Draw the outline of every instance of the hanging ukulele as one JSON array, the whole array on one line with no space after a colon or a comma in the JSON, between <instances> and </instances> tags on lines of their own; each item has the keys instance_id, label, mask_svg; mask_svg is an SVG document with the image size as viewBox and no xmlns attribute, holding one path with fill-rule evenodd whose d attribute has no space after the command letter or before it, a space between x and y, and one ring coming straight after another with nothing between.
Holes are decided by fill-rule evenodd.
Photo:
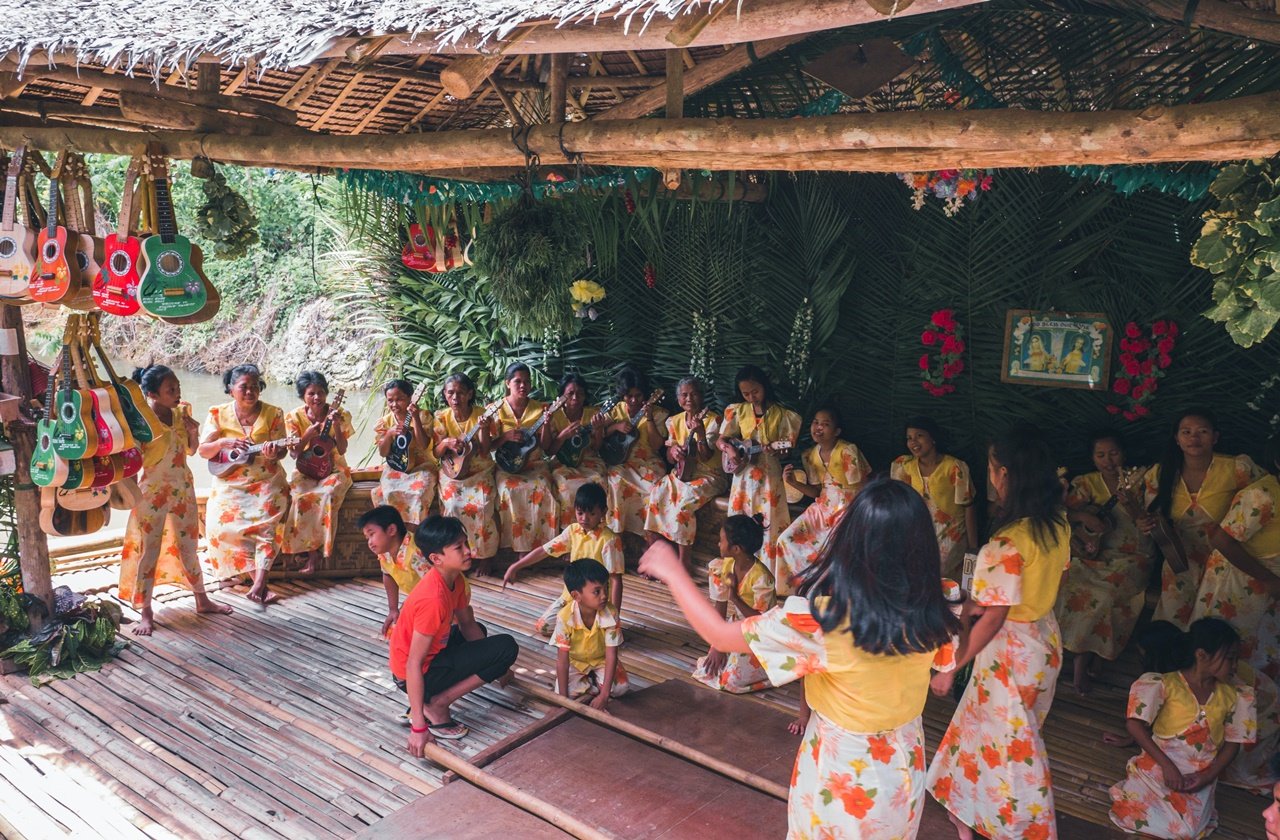
<instances>
[{"instance_id":1,"label":"hanging ukulele","mask_svg":"<svg viewBox=\"0 0 1280 840\"><path fill-rule=\"evenodd\" d=\"M66 351L64 346L47 375L43 417L37 423L35 444L30 466L31 481L39 487L60 487L66 482L68 473L68 462L56 454L54 442L57 431L55 397L56 371L61 367Z\"/></svg>"},{"instance_id":2,"label":"hanging ukulele","mask_svg":"<svg viewBox=\"0 0 1280 840\"><path fill-rule=\"evenodd\" d=\"M613 466L624 463L627 459L633 446L639 438L638 424L645 413L664 396L663 389L659 388L654 391L646 402L639 408L635 414L628 417L628 422L633 427L629 433L615 432L606 436L601 445L601 456L606 465Z\"/></svg>"},{"instance_id":3,"label":"hanging ukulele","mask_svg":"<svg viewBox=\"0 0 1280 840\"><path fill-rule=\"evenodd\" d=\"M0 217L0 298L9 303L22 303L31 302L29 296L29 283L38 263L37 254L38 234L28 226L19 224L15 220L19 189L19 180L26 162L25 146L19 146L14 152L8 166L5 183L3 213Z\"/></svg>"},{"instance_id":4,"label":"hanging ukulele","mask_svg":"<svg viewBox=\"0 0 1280 840\"><path fill-rule=\"evenodd\" d=\"M55 406L57 419L53 444L55 452L63 459L71 461L90 457L96 453L99 444L92 409L92 394L73 387L71 370L72 360L71 337L69 332L64 337L63 351L61 357L60 387L55 398Z\"/></svg>"},{"instance_id":5,"label":"hanging ukulele","mask_svg":"<svg viewBox=\"0 0 1280 840\"><path fill-rule=\"evenodd\" d=\"M124 379L117 375L101 346L100 323L101 312L88 314L89 336L89 343L98 356L108 376L111 387L115 390L121 411L120 417L127 425L136 443L147 444L163 431L163 426L144 396L139 385L131 379Z\"/></svg>"},{"instance_id":6,"label":"hanging ukulele","mask_svg":"<svg viewBox=\"0 0 1280 840\"><path fill-rule=\"evenodd\" d=\"M564 396L560 396L544 409L538 420L528 429L519 429L521 436L520 441L510 441L502 444L495 453L495 459L500 469L510 474L521 473L527 466L533 452L538 446L538 431L564 403Z\"/></svg>"},{"instance_id":7,"label":"hanging ukulele","mask_svg":"<svg viewBox=\"0 0 1280 840\"><path fill-rule=\"evenodd\" d=\"M106 525L109 520L110 508L105 504L89 510L70 510L59 504L59 489L46 487L41 489L41 508L38 521L43 532L51 536L80 536L96 532Z\"/></svg>"},{"instance_id":8,"label":"hanging ukulele","mask_svg":"<svg viewBox=\"0 0 1280 840\"><path fill-rule=\"evenodd\" d=\"M71 308L85 311L93 309L95 305L92 293L93 280L100 274L103 255L102 242L94 234L94 221L91 215L86 218L86 207L89 214L93 212L91 201L86 206L86 197L81 192L89 179L82 155L66 152L62 159L63 206L69 237L74 243L74 253L81 285L77 291L63 300L63 304Z\"/></svg>"},{"instance_id":9,"label":"hanging ukulele","mask_svg":"<svg viewBox=\"0 0 1280 840\"><path fill-rule=\"evenodd\" d=\"M72 346L74 367L81 387L89 392L92 398L94 419L99 445L94 454L100 456L113 455L135 446L135 442L125 420L115 391L99 378L87 351L88 330L83 321L74 315L75 320L76 338Z\"/></svg>"},{"instance_id":10,"label":"hanging ukulele","mask_svg":"<svg viewBox=\"0 0 1280 840\"><path fill-rule=\"evenodd\" d=\"M45 228L41 232L38 239L39 266L31 279L29 291L33 300L44 303L61 303L79 290L78 263L73 253L68 253L68 248L73 248L67 228L58 223L60 169L62 161L60 160L49 176L49 202L46 209L47 217Z\"/></svg>"},{"instance_id":11,"label":"hanging ukulele","mask_svg":"<svg viewBox=\"0 0 1280 840\"><path fill-rule=\"evenodd\" d=\"M471 465L475 452L474 439L481 429L497 414L501 407L503 401L499 400L486 407L484 412L475 425L461 438L459 450L446 449L441 457L440 464L441 472L451 479L460 480L471 474Z\"/></svg>"},{"instance_id":12,"label":"hanging ukulele","mask_svg":"<svg viewBox=\"0 0 1280 840\"><path fill-rule=\"evenodd\" d=\"M304 449L296 457L296 467L302 475L317 481L327 478L335 470L335 458L334 454L337 444L332 435L333 422L339 415L339 410L344 397L344 390L339 388L335 397L328 407L324 423L317 437Z\"/></svg>"},{"instance_id":13,"label":"hanging ukulele","mask_svg":"<svg viewBox=\"0 0 1280 840\"><path fill-rule=\"evenodd\" d=\"M151 166L155 200L157 233L144 240L141 248L143 265L139 293L141 307L154 316L164 318L183 318L200 313L208 301L206 281L200 268L202 257L198 247L179 234L169 189L167 164L163 156L149 150L148 157Z\"/></svg>"},{"instance_id":14,"label":"hanging ukulele","mask_svg":"<svg viewBox=\"0 0 1280 840\"><path fill-rule=\"evenodd\" d=\"M387 454L386 459L387 466L392 470L403 473L408 471L409 461L408 454L413 438L412 424L413 412L417 411L419 402L425 394L429 383L424 379L417 387L411 396L405 416Z\"/></svg>"},{"instance_id":15,"label":"hanging ukulele","mask_svg":"<svg viewBox=\"0 0 1280 840\"><path fill-rule=\"evenodd\" d=\"M141 278L138 272L141 249L141 241L130 233L135 213L136 186L141 162L135 158L130 164L125 174L120 214L116 233L103 241L104 257L101 271L94 280L93 291L95 302L106 313L118 316L132 316L140 309L138 294Z\"/></svg>"}]
</instances>

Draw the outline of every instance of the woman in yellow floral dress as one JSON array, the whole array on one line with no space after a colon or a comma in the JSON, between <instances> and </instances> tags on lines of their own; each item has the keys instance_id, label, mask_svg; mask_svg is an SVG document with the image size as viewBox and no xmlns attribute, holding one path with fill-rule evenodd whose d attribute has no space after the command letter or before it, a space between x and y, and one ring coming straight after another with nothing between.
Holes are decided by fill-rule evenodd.
<instances>
[{"instance_id":1,"label":"woman in yellow floral dress","mask_svg":"<svg viewBox=\"0 0 1280 840\"><path fill-rule=\"evenodd\" d=\"M920 416L908 419L906 426L906 446L911 454L898 457L890 467L890 477L906 482L922 495L932 515L940 551L944 574L958 578L966 552L977 552L978 536L974 488L967 463L945 452L943 432L931 418Z\"/></svg>"},{"instance_id":2,"label":"woman in yellow floral dress","mask_svg":"<svg viewBox=\"0 0 1280 840\"><path fill-rule=\"evenodd\" d=\"M725 621L738 622L774 608L776 601L776 586L772 575L757 556L763 545L764 531L758 513L755 518L738 515L727 517L720 531L719 544L720 559L711 563L708 570L710 599ZM693 677L707 686L732 693L746 693L770 688L769 678L753 653L726 653L713 648L695 664Z\"/></svg>"},{"instance_id":3,"label":"woman in yellow floral dress","mask_svg":"<svg viewBox=\"0 0 1280 840\"><path fill-rule=\"evenodd\" d=\"M600 411L598 407L587 405L588 389L586 380L578 373L568 373L559 382L559 394L564 400L562 407L555 412L550 422L554 435L548 451L549 458L558 456L564 447L582 430L587 442L580 452L578 465L574 467L562 462L552 464L551 474L559 513L559 528L567 528L574 520L574 502L578 488L587 483L594 483L606 487L606 468L599 455L599 445L604 433L604 418L594 423Z\"/></svg>"},{"instance_id":4,"label":"woman in yellow floral dress","mask_svg":"<svg viewBox=\"0 0 1280 840\"><path fill-rule=\"evenodd\" d=\"M992 840L1046 840L1057 836L1048 759L1040 730L1051 705L1061 664L1061 642L1053 608L1062 575L1069 563L1070 529L1061 505L1062 491L1051 450L1035 429L1021 426L995 442L988 451L989 476L1003 514L990 541L979 551L972 583L972 602L982 610L957 655L957 666L973 661L972 675L928 772L929 791L949 812L961 840L973 838L975 829ZM951 691L953 672L935 676L932 689L941 696Z\"/></svg>"},{"instance_id":5,"label":"woman in yellow floral dress","mask_svg":"<svg viewBox=\"0 0 1280 840\"><path fill-rule=\"evenodd\" d=\"M197 453L207 460L234 449L243 452L253 445L264 446L252 460L235 468L221 477L214 477L206 510L207 559L217 580L251 574L254 580L245 597L264 606L279 598L267 588L267 575L279 552L283 521L289 507L288 483L279 461L285 454L286 428L282 409L259 400L265 383L257 366L244 363L228 370L223 378L225 392L232 396L232 402L210 408L201 430L201 442Z\"/></svg>"},{"instance_id":6,"label":"woman in yellow floral dress","mask_svg":"<svg viewBox=\"0 0 1280 840\"><path fill-rule=\"evenodd\" d=\"M462 441L471 433L473 453L469 461L469 472L457 479L450 478L442 469L439 476L440 513L462 520L468 537L468 542L479 573L488 574L491 561L498 551L498 533L495 518L496 486L494 478L494 461L488 454L491 443L491 422L484 420L485 410L474 404L475 385L465 373L454 373L445 380L443 392L446 407L435 413L435 456L442 459L447 453L461 451Z\"/></svg>"},{"instance_id":7,"label":"woman in yellow floral dress","mask_svg":"<svg viewBox=\"0 0 1280 840\"><path fill-rule=\"evenodd\" d=\"M388 411L375 422L374 435L379 453L385 458L390 452L408 417L409 425L406 431L410 437L404 473L394 469L388 464L384 465L377 486L370 491L374 506L386 504L396 508L410 529L426 519L436 492L438 467L433 450L434 423L431 413L411 404L414 391L414 384L404 379L392 379L384 385L383 391Z\"/></svg>"},{"instance_id":8,"label":"woman in yellow floral dress","mask_svg":"<svg viewBox=\"0 0 1280 840\"><path fill-rule=\"evenodd\" d=\"M344 456L350 439L354 433L349 413L338 407L330 423L329 434L334 443L332 473L319 480L305 476L295 468L289 479L291 504L285 528L284 553L306 555L306 561L299 570L303 575L312 573L321 557L328 558L332 556L338 521L338 513L353 482ZM329 420L328 389L326 378L317 371L303 371L296 380L296 390L305 403L285 416L286 433L299 439L291 448L295 458L318 440Z\"/></svg>"},{"instance_id":9,"label":"woman in yellow floral dress","mask_svg":"<svg viewBox=\"0 0 1280 840\"><path fill-rule=\"evenodd\" d=\"M661 536L677 544L680 557L687 569L692 569L692 546L696 538L698 510L717 496L722 495L727 484L715 447L719 432L720 417L714 412L704 409L704 386L698 378L690 376L682 379L677 386L677 401L683 410L667 418L665 443L669 461L678 467L656 481L649 496L644 525L648 540ZM691 435L696 445L696 468L692 479L686 482L678 478L679 467L687 451Z\"/></svg>"},{"instance_id":10,"label":"woman in yellow floral dress","mask_svg":"<svg viewBox=\"0 0 1280 840\"><path fill-rule=\"evenodd\" d=\"M1128 762L1126 778L1111 788L1111 821L1127 832L1171 840L1198 840L1211 834L1218 824L1214 798L1217 778L1236 756L1241 745L1256 738L1256 705L1251 689L1233 684L1233 665L1240 637L1224 620L1209 618L1193 622L1178 663L1182 667L1169 673L1144 673L1130 689L1126 727L1143 752Z\"/></svg>"},{"instance_id":11,"label":"woman in yellow floral dress","mask_svg":"<svg viewBox=\"0 0 1280 840\"><path fill-rule=\"evenodd\" d=\"M774 401L770 380L763 370L754 365L744 365L735 375L735 385L744 402L729 406L725 412L717 447L726 452L733 451L728 439L751 440L763 444L779 443L794 448L801 430L802 419L799 415ZM781 579L778 568L777 539L791 522L786 498L782 465L778 453L766 448L755 463L733 476L729 496L729 514L763 514L766 531L765 560L777 580Z\"/></svg>"},{"instance_id":12,"label":"woman in yellow floral dress","mask_svg":"<svg viewBox=\"0 0 1280 840\"><path fill-rule=\"evenodd\" d=\"M549 447L553 436L552 425L548 422L540 428L538 448L532 451L528 464L522 472L512 475L498 468L496 480L500 546L524 554L554 538L559 531L557 505L549 470L543 456ZM547 404L531 399L531 371L524 363L511 363L505 371L506 395L496 416L497 435L494 444L495 449L508 442L519 442L523 436L541 417Z\"/></svg>"},{"instance_id":13,"label":"woman in yellow floral dress","mask_svg":"<svg viewBox=\"0 0 1280 840\"><path fill-rule=\"evenodd\" d=\"M606 521L611 530L620 535L625 532L644 536L647 507L653 489L667 471L661 455L667 413L656 405L645 407L650 394L647 376L632 367L624 367L618 374L616 384L617 404L610 410L605 435L638 433L624 462L607 467L608 514ZM640 418L633 429L630 419L638 414Z\"/></svg>"},{"instance_id":14,"label":"woman in yellow floral dress","mask_svg":"<svg viewBox=\"0 0 1280 840\"><path fill-rule=\"evenodd\" d=\"M925 761L921 715L927 695L931 667L949 668L953 659L952 636L960 630L943 597L938 557L927 510L918 496L897 482L882 480L868 484L835 527L821 559L806 576L801 595L746 621L727 623L691 580L671 545L658 540L645 554L639 570L666 583L693 628L716 650L755 655L776 686L804 678L804 694L811 710L793 771L788 807L788 840L847 838L862 840L897 840L916 837L924 807Z\"/></svg>"},{"instance_id":15,"label":"woman in yellow floral dress","mask_svg":"<svg viewBox=\"0 0 1280 840\"><path fill-rule=\"evenodd\" d=\"M1090 677L1096 675L1097 659L1115 660L1127 645L1143 607L1151 569L1151 546L1123 504L1113 504L1108 514L1112 527L1106 528L1098 515L1087 508L1106 506L1117 491L1125 461L1124 440L1113 430L1102 430L1090 436L1089 453L1097 470L1074 478L1066 497L1069 521L1086 526L1094 534L1101 534L1094 558L1076 555L1063 583L1056 608L1064 648L1074 654L1074 687L1083 694L1090 690Z\"/></svg>"},{"instance_id":16,"label":"woman in yellow floral dress","mask_svg":"<svg viewBox=\"0 0 1280 840\"><path fill-rule=\"evenodd\" d=\"M144 447L144 467L137 481L143 501L131 511L122 548L118 597L140 610L140 620L132 630L135 635L151 635L153 628L152 594L156 583L185 585L193 591L197 614L229 614L233 608L213 602L205 591L197 550L198 522L193 477L185 459L197 449L199 426L189 415L190 406L181 402L181 384L172 370L160 364L135 371L134 376L164 429Z\"/></svg>"},{"instance_id":17,"label":"woman in yellow floral dress","mask_svg":"<svg viewBox=\"0 0 1280 840\"><path fill-rule=\"evenodd\" d=\"M839 415L835 407L825 407L815 411L810 430L815 446L806 451L803 457L805 483L799 481L792 466L784 468L784 481L815 501L779 537L776 549L777 588L780 594L789 594L793 589L797 580L817 559L829 532L844 510L854 499L871 474L871 468L856 445L840 438L842 429Z\"/></svg>"},{"instance_id":18,"label":"woman in yellow floral dress","mask_svg":"<svg viewBox=\"0 0 1280 840\"><path fill-rule=\"evenodd\" d=\"M1213 413L1203 408L1182 413L1174 425L1174 433L1161 462L1147 473L1145 485L1145 498L1147 509L1164 516L1175 528L1187 555L1188 570L1178 574L1165 562L1162 572L1161 595L1152 619L1167 620L1185 631L1192 619L1195 602L1211 552L1210 535L1225 516L1236 493L1264 476L1264 472L1246 455L1230 456L1214 453L1219 438ZM1138 524L1145 532L1150 533L1155 520L1148 518Z\"/></svg>"}]
</instances>

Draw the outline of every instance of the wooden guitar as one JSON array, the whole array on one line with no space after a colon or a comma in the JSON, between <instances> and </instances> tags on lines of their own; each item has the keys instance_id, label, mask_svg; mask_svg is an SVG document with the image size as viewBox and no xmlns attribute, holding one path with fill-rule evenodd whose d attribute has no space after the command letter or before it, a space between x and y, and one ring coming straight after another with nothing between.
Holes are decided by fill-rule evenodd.
<instances>
[{"instance_id":1,"label":"wooden guitar","mask_svg":"<svg viewBox=\"0 0 1280 840\"><path fill-rule=\"evenodd\" d=\"M93 418L98 439L98 446L93 455L104 456L119 453L136 445L126 422L121 420L122 412L115 390L99 379L86 353L87 333L82 322L77 322L77 339L72 345L73 362L79 386L91 394Z\"/></svg>"},{"instance_id":2,"label":"wooden guitar","mask_svg":"<svg viewBox=\"0 0 1280 840\"><path fill-rule=\"evenodd\" d=\"M412 420L415 412L419 410L418 405L428 389L428 381L422 380L414 391L409 401L405 416L393 441L386 457L387 466L392 470L403 473L408 471L409 463L408 454L413 438Z\"/></svg>"},{"instance_id":3,"label":"wooden guitar","mask_svg":"<svg viewBox=\"0 0 1280 840\"><path fill-rule=\"evenodd\" d=\"M110 508L106 505L83 511L70 510L59 504L59 491L54 488L46 487L41 489L41 509L38 522L43 532L51 536L79 536L95 532L105 526L109 520Z\"/></svg>"},{"instance_id":4,"label":"wooden guitar","mask_svg":"<svg viewBox=\"0 0 1280 840\"><path fill-rule=\"evenodd\" d=\"M296 456L296 467L302 475L317 481L327 478L335 469L335 452L337 444L332 435L333 424L338 415L344 396L344 389L339 389L327 409L324 423L318 436Z\"/></svg>"},{"instance_id":5,"label":"wooden guitar","mask_svg":"<svg viewBox=\"0 0 1280 840\"><path fill-rule=\"evenodd\" d=\"M59 190L60 171L56 166L49 179L49 199L46 224L38 239L39 267L29 283L29 292L33 300L44 303L60 303L78 291L80 284L77 260L73 254L68 253L68 248L73 248L67 228L58 224Z\"/></svg>"},{"instance_id":6,"label":"wooden guitar","mask_svg":"<svg viewBox=\"0 0 1280 840\"><path fill-rule=\"evenodd\" d=\"M70 511L86 511L98 508L109 503L111 492L110 487L91 487L82 489L72 490L61 488L56 489L56 497L57 505Z\"/></svg>"},{"instance_id":7,"label":"wooden guitar","mask_svg":"<svg viewBox=\"0 0 1280 840\"><path fill-rule=\"evenodd\" d=\"M563 405L565 397L561 396L545 407L539 419L528 429L520 429L521 440L504 442L495 453L495 459L500 469L510 474L518 474L527 467L533 453L539 446L538 433L554 413Z\"/></svg>"},{"instance_id":8,"label":"wooden guitar","mask_svg":"<svg viewBox=\"0 0 1280 840\"><path fill-rule=\"evenodd\" d=\"M577 468L583 460L586 450L593 438L596 428L607 424L613 403L601 406L589 422L581 425L570 438L562 444L556 455L557 459L563 464L571 468Z\"/></svg>"},{"instance_id":9,"label":"wooden guitar","mask_svg":"<svg viewBox=\"0 0 1280 840\"><path fill-rule=\"evenodd\" d=\"M1155 511L1147 510L1142 503L1143 495L1142 483L1145 471L1140 467L1121 469L1116 495L1135 522L1147 516L1154 517L1155 524L1150 536L1160 550L1165 561L1174 572L1179 574L1188 570L1189 564L1186 550L1176 529L1165 516Z\"/></svg>"},{"instance_id":10,"label":"wooden guitar","mask_svg":"<svg viewBox=\"0 0 1280 840\"><path fill-rule=\"evenodd\" d=\"M167 164L162 155L149 155L151 162L158 233L141 242L142 267L139 294L141 307L156 317L169 318L193 316L204 308L208 300L205 278L196 263L198 250L186 237L179 235L169 189Z\"/></svg>"},{"instance_id":11,"label":"wooden guitar","mask_svg":"<svg viewBox=\"0 0 1280 840\"><path fill-rule=\"evenodd\" d=\"M27 300L30 280L37 266L37 246L38 234L29 227L17 224L15 220L19 188L19 181L25 162L25 146L20 146L14 151L7 170L4 192L3 214L0 218L0 298Z\"/></svg>"},{"instance_id":12,"label":"wooden guitar","mask_svg":"<svg viewBox=\"0 0 1280 840\"><path fill-rule=\"evenodd\" d=\"M786 440L763 444L751 439L727 438L723 437L719 439L730 445L732 452L722 452L722 467L725 472L731 475L740 474L748 467L757 463L760 455L767 451L778 455L788 452L792 447L791 442Z\"/></svg>"},{"instance_id":13,"label":"wooden guitar","mask_svg":"<svg viewBox=\"0 0 1280 840\"><path fill-rule=\"evenodd\" d=\"M1104 536L1116 527L1112 512L1120 501L1119 496L1114 494L1103 504L1088 504L1074 512L1091 514L1099 519L1102 526L1101 530L1096 530L1081 522L1071 522L1071 544L1073 556L1090 561L1097 558Z\"/></svg>"},{"instance_id":14,"label":"wooden guitar","mask_svg":"<svg viewBox=\"0 0 1280 840\"><path fill-rule=\"evenodd\" d=\"M115 235L106 237L103 242L104 254L102 269L93 282L93 298L103 312L122 317L135 315L140 309L138 294L141 278L138 272L141 249L141 241L130 233L134 215L136 184L141 164L135 158L126 171L119 219Z\"/></svg>"},{"instance_id":15,"label":"wooden guitar","mask_svg":"<svg viewBox=\"0 0 1280 840\"><path fill-rule=\"evenodd\" d=\"M55 399L57 421L54 439L54 451L64 459L70 461L90 457L96 453L99 444L96 426L92 408L93 394L72 387L71 365L73 361L69 335L68 343L64 344L61 366L61 384Z\"/></svg>"},{"instance_id":16,"label":"wooden guitar","mask_svg":"<svg viewBox=\"0 0 1280 840\"><path fill-rule=\"evenodd\" d=\"M252 445L242 450L229 449L221 451L207 462L209 471L214 477L221 477L242 466L254 462L256 455L272 444L287 448L299 443L297 437L290 436L281 439Z\"/></svg>"},{"instance_id":17,"label":"wooden guitar","mask_svg":"<svg viewBox=\"0 0 1280 840\"><path fill-rule=\"evenodd\" d=\"M470 475L472 471L471 465L475 454L475 446L474 439L481 429L497 414L503 402L500 400L488 405L474 427L462 437L460 450L446 449L441 458L440 467L441 472L448 477L455 480L460 480Z\"/></svg>"},{"instance_id":18,"label":"wooden guitar","mask_svg":"<svg viewBox=\"0 0 1280 840\"><path fill-rule=\"evenodd\" d=\"M629 433L615 432L607 435L602 442L600 452L604 463L609 466L619 465L626 461L633 446L639 438L639 431L638 424L645 413L662 398L665 391L660 388L655 390L635 414L629 416L628 421L633 428Z\"/></svg>"},{"instance_id":19,"label":"wooden guitar","mask_svg":"<svg viewBox=\"0 0 1280 840\"><path fill-rule=\"evenodd\" d=\"M674 468L675 477L681 482L688 483L696 477L698 466L698 451L697 438L690 431L684 446L676 449L681 453ZM702 421L709 412L709 408L704 408L694 416L694 422Z\"/></svg>"},{"instance_id":20,"label":"wooden guitar","mask_svg":"<svg viewBox=\"0 0 1280 840\"><path fill-rule=\"evenodd\" d=\"M43 418L37 422L35 444L30 466L31 481L39 487L60 487L66 483L68 472L68 462L57 455L54 446L57 416L54 398L56 376L53 368L47 376ZM61 367L62 357L66 352L65 347L54 364L55 369Z\"/></svg>"},{"instance_id":21,"label":"wooden guitar","mask_svg":"<svg viewBox=\"0 0 1280 840\"><path fill-rule=\"evenodd\" d=\"M83 157L77 154L66 153L63 160L62 171L64 212L69 237L73 243L67 247L74 253L81 285L77 291L63 300L63 305L83 311L92 310L95 305L92 292L92 284L101 272L103 253L103 243L95 236L93 216L86 217L86 196L81 193L85 183L89 180ZM89 203L87 212L92 214L93 208Z\"/></svg>"},{"instance_id":22,"label":"wooden guitar","mask_svg":"<svg viewBox=\"0 0 1280 840\"><path fill-rule=\"evenodd\" d=\"M100 313L90 313L88 317L89 343L98 356L107 374L110 385L115 392L121 412L118 416L126 423L130 432L137 443L148 443L163 431L163 425L145 398L139 385L131 379L122 378L116 373L101 346L100 323Z\"/></svg>"}]
</instances>

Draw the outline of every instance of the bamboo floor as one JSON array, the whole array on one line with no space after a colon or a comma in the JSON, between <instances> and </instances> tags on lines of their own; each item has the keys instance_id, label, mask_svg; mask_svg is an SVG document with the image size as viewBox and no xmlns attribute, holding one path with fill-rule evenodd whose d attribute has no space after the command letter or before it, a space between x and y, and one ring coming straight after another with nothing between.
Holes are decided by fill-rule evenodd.
<instances>
[{"instance_id":1,"label":"bamboo floor","mask_svg":"<svg viewBox=\"0 0 1280 840\"><path fill-rule=\"evenodd\" d=\"M190 599L176 590L158 595L156 635L133 643L104 670L34 689L24 675L0 676L0 836L18 838L319 838L352 837L442 786L444 770L404 753L403 694L394 687L386 667L386 645L377 637L386 603L380 582L371 578L274 582L284 600L264 611L228 590L214 596L237 609L232 616L196 617ZM1076 695L1065 672L1046 729L1062 840L1123 836L1109 828L1107 788L1118 779L1131 752L1102 745L1101 733L1122 730L1126 689L1140 667L1128 656L1113 666L1087 698ZM661 585L628 574L624 594L625 662L636 688L684 678L704 650ZM473 588L477 617L494 632L512 632L522 646L518 665L526 675L550 681L555 659L544 638L531 635L531 623L560 589L557 564L546 562L504 593L497 578L476 578ZM470 737L444 746L472 759L538 722L549 710L514 687L487 686L457 703L454 713L472 728ZM1265 799L1219 786L1220 828L1214 837L1232 840L1259 838ZM94 564L56 578L79 590L114 591L114 567ZM924 716L931 749L943 732L955 704L931 697ZM742 698L788 714L798 709L798 691L792 686ZM932 828L920 837L947 839Z\"/></svg>"}]
</instances>

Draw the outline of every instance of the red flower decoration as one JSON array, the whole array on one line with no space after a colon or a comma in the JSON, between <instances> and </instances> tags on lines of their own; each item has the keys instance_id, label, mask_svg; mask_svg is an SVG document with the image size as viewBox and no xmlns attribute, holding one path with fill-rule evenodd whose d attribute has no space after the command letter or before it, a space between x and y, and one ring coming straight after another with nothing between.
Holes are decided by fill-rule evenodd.
<instances>
[{"instance_id":1,"label":"red flower decoration","mask_svg":"<svg viewBox=\"0 0 1280 840\"><path fill-rule=\"evenodd\" d=\"M953 309L942 309L933 313L928 324L921 335L921 342L927 350L938 349L936 360L931 352L925 352L919 360L923 389L932 396L943 396L957 389L949 382L964 370L964 363L961 356L966 346L960 336L960 328Z\"/></svg>"},{"instance_id":2,"label":"red flower decoration","mask_svg":"<svg viewBox=\"0 0 1280 840\"><path fill-rule=\"evenodd\" d=\"M1150 326L1149 335L1135 322L1129 322L1119 343L1120 347L1119 361L1122 371L1113 382L1111 390L1123 400L1107 406L1108 413L1122 415L1128 422L1150 415L1149 403L1158 389L1158 381L1172 362L1171 356L1179 330L1175 321L1157 320Z\"/></svg>"},{"instance_id":3,"label":"red flower decoration","mask_svg":"<svg viewBox=\"0 0 1280 840\"><path fill-rule=\"evenodd\" d=\"M936 344L938 340L938 333L931 330L925 330L921 336L921 343L927 346L932 346Z\"/></svg>"},{"instance_id":4,"label":"red flower decoration","mask_svg":"<svg viewBox=\"0 0 1280 840\"><path fill-rule=\"evenodd\" d=\"M1126 334L1128 338L1133 339L1141 338L1142 333L1136 322L1129 322L1126 327Z\"/></svg>"}]
</instances>

